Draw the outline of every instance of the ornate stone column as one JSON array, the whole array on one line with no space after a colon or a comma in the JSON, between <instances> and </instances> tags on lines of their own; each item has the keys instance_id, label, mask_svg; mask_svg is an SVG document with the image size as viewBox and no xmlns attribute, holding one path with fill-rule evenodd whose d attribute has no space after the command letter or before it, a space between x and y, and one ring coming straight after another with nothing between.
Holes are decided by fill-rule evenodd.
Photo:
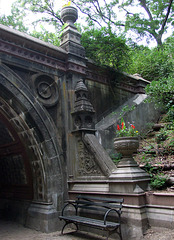
<instances>
[{"instance_id":1,"label":"ornate stone column","mask_svg":"<svg viewBox=\"0 0 174 240\"><path fill-rule=\"evenodd\" d=\"M82 61L84 61L85 55L85 50L83 46L81 44L81 35L77 30L77 29L74 24L76 21L78 17L78 14L77 9L71 6L67 6L67 7L62 8L61 13L61 18L65 24L65 27L62 33L61 38L61 43L60 47L67 51L69 53L73 55L74 58L74 54L77 58L76 59L77 62Z\"/></svg>"}]
</instances>

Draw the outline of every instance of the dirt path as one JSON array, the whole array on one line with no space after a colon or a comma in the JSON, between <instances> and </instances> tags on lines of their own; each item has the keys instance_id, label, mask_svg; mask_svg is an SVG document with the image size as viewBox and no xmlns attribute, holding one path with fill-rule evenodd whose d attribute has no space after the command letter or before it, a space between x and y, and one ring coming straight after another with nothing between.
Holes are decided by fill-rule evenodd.
<instances>
[{"instance_id":1,"label":"dirt path","mask_svg":"<svg viewBox=\"0 0 174 240\"><path fill-rule=\"evenodd\" d=\"M60 232L48 233L50 234L43 233L23 227L22 225L13 222L7 221L0 221L0 240L102 240L101 237L88 234L80 233L81 232L75 233L67 234L63 236L60 235ZM149 229L146 235L142 238L139 240L174 240L174 230L159 228L152 228L154 229Z\"/></svg>"},{"instance_id":2,"label":"dirt path","mask_svg":"<svg viewBox=\"0 0 174 240\"><path fill-rule=\"evenodd\" d=\"M170 229L163 228L159 227L161 228L154 227L156 228L152 228L148 230L146 235L144 236L142 240L174 240L174 230Z\"/></svg>"}]
</instances>

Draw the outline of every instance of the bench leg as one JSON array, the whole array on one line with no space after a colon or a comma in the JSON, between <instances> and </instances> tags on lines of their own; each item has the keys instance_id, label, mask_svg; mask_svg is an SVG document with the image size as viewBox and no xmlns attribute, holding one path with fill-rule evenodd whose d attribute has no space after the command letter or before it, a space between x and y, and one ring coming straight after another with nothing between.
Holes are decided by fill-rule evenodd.
<instances>
[{"instance_id":1,"label":"bench leg","mask_svg":"<svg viewBox=\"0 0 174 240\"><path fill-rule=\"evenodd\" d=\"M119 232L120 240L122 240L122 234L121 230L121 226L120 224L118 231L119 229Z\"/></svg>"},{"instance_id":2,"label":"bench leg","mask_svg":"<svg viewBox=\"0 0 174 240\"><path fill-rule=\"evenodd\" d=\"M76 231L78 231L79 227L78 229L78 224L73 222L66 222L63 227L61 231L61 235L63 235L63 232L66 226L69 224L73 223L76 227Z\"/></svg>"},{"instance_id":3,"label":"bench leg","mask_svg":"<svg viewBox=\"0 0 174 240\"><path fill-rule=\"evenodd\" d=\"M107 231L107 236L106 240L109 240L109 236L113 234L114 233L118 234L120 239L121 240L122 240L121 227L120 225L119 228L115 231Z\"/></svg>"}]
</instances>

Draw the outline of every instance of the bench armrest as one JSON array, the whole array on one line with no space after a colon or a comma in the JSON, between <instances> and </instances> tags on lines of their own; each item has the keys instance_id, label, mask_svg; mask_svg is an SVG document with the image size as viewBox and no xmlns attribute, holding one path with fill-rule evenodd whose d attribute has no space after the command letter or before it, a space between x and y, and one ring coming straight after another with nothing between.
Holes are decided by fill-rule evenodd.
<instances>
[{"instance_id":1,"label":"bench armrest","mask_svg":"<svg viewBox=\"0 0 174 240\"><path fill-rule=\"evenodd\" d=\"M67 207L71 205L72 206L75 208L76 214L77 216L77 212L76 201L68 200L66 204L64 206L61 212L61 215L64 216L64 213ZM65 200L65 202L66 202L66 201Z\"/></svg>"},{"instance_id":2,"label":"bench armrest","mask_svg":"<svg viewBox=\"0 0 174 240\"><path fill-rule=\"evenodd\" d=\"M120 210L112 209L114 208L107 210L104 216L104 225L106 225L107 218L110 212L115 212L118 218L118 222L120 223L121 221L120 217L121 219L121 211Z\"/></svg>"},{"instance_id":3,"label":"bench armrest","mask_svg":"<svg viewBox=\"0 0 174 240\"><path fill-rule=\"evenodd\" d=\"M65 199L64 203L76 203L76 200L68 200L70 199L66 200Z\"/></svg>"}]
</instances>

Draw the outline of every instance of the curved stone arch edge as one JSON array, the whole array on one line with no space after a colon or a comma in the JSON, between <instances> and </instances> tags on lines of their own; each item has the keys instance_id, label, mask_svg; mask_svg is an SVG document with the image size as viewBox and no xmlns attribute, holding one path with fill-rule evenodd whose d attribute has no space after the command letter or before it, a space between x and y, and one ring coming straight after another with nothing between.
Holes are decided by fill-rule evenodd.
<instances>
[{"instance_id":1,"label":"curved stone arch edge","mask_svg":"<svg viewBox=\"0 0 174 240\"><path fill-rule=\"evenodd\" d=\"M9 91L14 95L16 100L24 106L30 116L31 116L42 135L45 140L44 142L44 146L45 150L44 153L46 157L42 159L42 163L44 166L48 166L47 165L48 160L53 159L57 160L59 175L60 176L58 180L62 182L61 187L62 188L59 194L63 197L64 187L64 182L63 176L65 176L65 170L61 168L64 166L62 157L59 157L63 154L62 153L60 146L59 146L57 138L55 134L55 128L54 124L51 120L48 113L46 111L32 94L29 88L25 85L20 77L9 68L1 63L0 68L0 74L4 77L6 81L1 81L0 85L1 84ZM47 179L52 177L48 175L49 171L47 173ZM49 188L48 184L48 180L47 183L47 189ZM50 152L50 147L51 145L51 150L55 150ZM53 184L55 183L51 183L49 184Z\"/></svg>"}]
</instances>

